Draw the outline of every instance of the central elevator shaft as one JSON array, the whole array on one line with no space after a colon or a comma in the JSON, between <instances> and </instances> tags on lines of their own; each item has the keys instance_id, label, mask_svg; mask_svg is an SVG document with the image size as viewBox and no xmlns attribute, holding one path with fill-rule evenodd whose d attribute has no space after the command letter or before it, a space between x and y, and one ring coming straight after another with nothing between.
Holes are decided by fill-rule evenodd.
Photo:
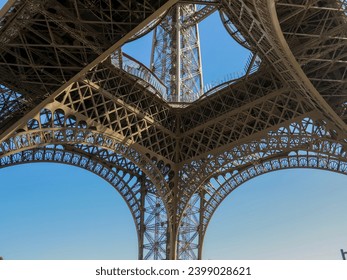
<instances>
[{"instance_id":1,"label":"central elevator shaft","mask_svg":"<svg viewBox=\"0 0 347 280\"><path fill-rule=\"evenodd\" d=\"M160 24L155 28L153 38L151 57L151 63L150 68L163 82L167 88L167 102L192 102L199 98L203 93L203 82L199 35L198 24L194 17L196 13L196 5L192 4L176 4L167 14Z\"/></svg>"}]
</instances>

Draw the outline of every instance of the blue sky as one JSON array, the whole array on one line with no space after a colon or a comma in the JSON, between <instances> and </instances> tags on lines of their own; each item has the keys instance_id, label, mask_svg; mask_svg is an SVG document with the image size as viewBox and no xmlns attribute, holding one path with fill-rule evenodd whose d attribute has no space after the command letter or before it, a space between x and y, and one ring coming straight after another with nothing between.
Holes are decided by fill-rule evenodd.
<instances>
[{"instance_id":1,"label":"blue sky","mask_svg":"<svg viewBox=\"0 0 347 280\"><path fill-rule=\"evenodd\" d=\"M133 221L125 203L117 192L106 182L92 173L75 167L50 163L44 164L35 163L0 169L0 254L7 259L137 259L137 238ZM209 226L205 239L203 259L341 259L339 250L343 248L347 250L347 229L346 218L347 176L330 172L304 169L273 172L256 178L244 184L227 198L216 212ZM247 52L235 44L225 31L218 26L218 14L200 24L204 79L206 84L222 80L230 74L241 70L248 56ZM150 52L151 37L149 36L136 43L123 49L148 65ZM0 6L6 1L0 1Z\"/></svg>"}]
</instances>

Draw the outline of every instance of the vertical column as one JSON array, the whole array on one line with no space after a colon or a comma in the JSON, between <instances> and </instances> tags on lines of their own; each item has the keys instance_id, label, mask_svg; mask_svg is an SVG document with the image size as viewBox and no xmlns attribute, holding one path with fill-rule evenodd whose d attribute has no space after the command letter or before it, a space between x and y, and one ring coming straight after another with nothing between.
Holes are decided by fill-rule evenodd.
<instances>
[{"instance_id":1,"label":"vertical column","mask_svg":"<svg viewBox=\"0 0 347 280\"><path fill-rule=\"evenodd\" d=\"M204 203L203 196L203 192L199 191L192 196L182 216L182 219L179 227L178 242L178 259L188 259L192 260L201 259L202 255L202 248L204 232L203 219Z\"/></svg>"},{"instance_id":2,"label":"vertical column","mask_svg":"<svg viewBox=\"0 0 347 280\"><path fill-rule=\"evenodd\" d=\"M168 239L167 237L168 243L168 250L167 259L170 260L176 260L178 259L177 252L177 232L178 224L173 221L172 220L170 224L170 228L168 231Z\"/></svg>"},{"instance_id":3,"label":"vertical column","mask_svg":"<svg viewBox=\"0 0 347 280\"><path fill-rule=\"evenodd\" d=\"M140 209L140 217L139 234L138 239L139 237L139 242L138 250L139 248L138 257L139 260L143 260L144 258L144 237L146 228L145 225L145 199L147 191L146 189L145 182L144 178L142 178L140 184L141 182L141 187L140 196L141 194L140 201L141 204Z\"/></svg>"},{"instance_id":4,"label":"vertical column","mask_svg":"<svg viewBox=\"0 0 347 280\"><path fill-rule=\"evenodd\" d=\"M198 256L198 260L201 260L202 258L203 243L204 237L205 228L204 225L204 215L205 207L204 203L205 189L202 189L199 194L200 195L200 199L199 218L199 225L198 229L199 237Z\"/></svg>"},{"instance_id":5,"label":"vertical column","mask_svg":"<svg viewBox=\"0 0 347 280\"><path fill-rule=\"evenodd\" d=\"M176 43L175 22L177 18L175 16L177 10L176 6L168 12L166 16L159 25L155 28L153 37L150 68L165 85L167 88L167 95L168 101L173 101L176 94L176 83L175 85L176 65L177 49L175 43Z\"/></svg>"},{"instance_id":6,"label":"vertical column","mask_svg":"<svg viewBox=\"0 0 347 280\"><path fill-rule=\"evenodd\" d=\"M181 20L182 22L180 26L180 66L181 70L180 75L180 89L179 93L181 102L192 102L199 98L203 93L203 84L202 65L200 49L200 44L198 22L199 18L194 16L196 13L196 6L192 4L181 6Z\"/></svg>"},{"instance_id":7,"label":"vertical column","mask_svg":"<svg viewBox=\"0 0 347 280\"><path fill-rule=\"evenodd\" d=\"M141 209L139 243L139 259L150 260L148 259L157 260L167 259L167 246L168 216L163 201L157 194L152 182L146 179L141 190Z\"/></svg>"},{"instance_id":8,"label":"vertical column","mask_svg":"<svg viewBox=\"0 0 347 280\"><path fill-rule=\"evenodd\" d=\"M177 4L166 16L154 32L151 59L151 70L161 79L168 89L168 102L191 102L200 97L203 91L203 83L201 61L199 33L198 30L198 20L194 20L192 15L196 14L196 6L193 4Z\"/></svg>"},{"instance_id":9,"label":"vertical column","mask_svg":"<svg viewBox=\"0 0 347 280\"><path fill-rule=\"evenodd\" d=\"M176 48L175 54L176 52L176 54L174 67L176 72L175 77L175 87L176 85L175 92L175 96L173 96L173 101L180 102L181 100L181 56L182 52L181 47L181 19L180 21L181 15L181 10L180 5L176 5L175 18L174 24L175 28L174 28L176 37L174 43L172 47Z\"/></svg>"}]
</instances>

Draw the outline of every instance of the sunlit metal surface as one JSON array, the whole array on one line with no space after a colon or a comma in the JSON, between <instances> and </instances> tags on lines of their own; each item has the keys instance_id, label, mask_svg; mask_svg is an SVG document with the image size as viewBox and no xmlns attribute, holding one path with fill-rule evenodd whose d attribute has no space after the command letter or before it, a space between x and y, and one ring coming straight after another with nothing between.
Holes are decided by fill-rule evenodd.
<instances>
[{"instance_id":1,"label":"sunlit metal surface","mask_svg":"<svg viewBox=\"0 0 347 280\"><path fill-rule=\"evenodd\" d=\"M223 200L242 183L264 173L287 168L316 168L347 174L347 66L346 1L320 0L279 1L267 0L174 1L64 1L34 0L30 1L14 1L0 19L0 167L35 162L58 162L79 166L97 174L110 183L125 200L133 216L139 239L139 259L201 259L205 232L213 214ZM220 12L225 28L235 40L252 52L243 74L211 89L204 94L203 90L199 57L198 23L216 10ZM155 28L159 28L150 69L120 51L120 47L126 42ZM195 90L184 93L184 87ZM160 49L164 51L161 55L155 54Z\"/></svg>"}]
</instances>

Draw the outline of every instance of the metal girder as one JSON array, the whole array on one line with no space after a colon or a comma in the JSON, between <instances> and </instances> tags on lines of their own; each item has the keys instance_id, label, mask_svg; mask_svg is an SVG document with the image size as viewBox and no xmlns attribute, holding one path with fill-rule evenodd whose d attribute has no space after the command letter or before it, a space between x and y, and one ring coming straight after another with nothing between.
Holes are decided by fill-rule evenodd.
<instances>
[{"instance_id":1,"label":"metal girder","mask_svg":"<svg viewBox=\"0 0 347 280\"><path fill-rule=\"evenodd\" d=\"M206 5L201 7L198 9L183 21L182 24L181 28L185 29L189 27L197 24L206 18L217 10L217 5Z\"/></svg>"},{"instance_id":2,"label":"metal girder","mask_svg":"<svg viewBox=\"0 0 347 280\"><path fill-rule=\"evenodd\" d=\"M103 61L108 57L118 48L153 20L178 1L174 0L164 1L140 1L135 4L129 0L124 3L113 4L116 6L109 6L109 1L100 1L90 9L89 5L95 3L90 1L68 2L66 7L54 7L59 4L55 1L52 7L60 21L58 26L56 21L48 19L45 14L51 11L49 1L41 0L23 2L17 14L9 14L5 16L4 25L0 30L0 63L4 62L3 68L0 66L0 72L8 73L2 77L2 81L9 83L22 94L26 93L34 99L36 104L43 102L32 111L37 111L52 100L59 94L84 75L97 64ZM65 58L66 64L76 66L75 71L65 72L59 67L64 56L63 51L56 55L56 41L60 40L69 49L71 45L73 49L67 51L69 56ZM14 123L5 133L1 133L0 139L15 130L18 124ZM87 31L79 29L79 25L89 28L94 28L92 35L84 36ZM92 39L94 43L79 42L76 36L86 37ZM10 66L12 61L29 66L27 71L21 67ZM18 41L22 47L16 48L11 48L7 44ZM46 65L56 66L52 69L39 66L47 59ZM100 53L95 53L96 45L101 45ZM27 85L29 90L35 84L35 92L27 92ZM16 77L20 77L20 85L15 83ZM78 23L69 21L69 16L74 18ZM75 52L77 56L75 60L70 57ZM51 46L51 50L46 47L47 41ZM114 30L115 34L109 35L110 30ZM35 46L29 46L31 41ZM55 30L50 26L54 26Z\"/></svg>"},{"instance_id":3,"label":"metal girder","mask_svg":"<svg viewBox=\"0 0 347 280\"><path fill-rule=\"evenodd\" d=\"M78 146L80 144L109 150L124 156L139 166L148 177L154 182L156 186L161 186L166 194L161 193L161 196L169 199L170 193L164 180L163 173L156 169L154 164L150 158L137 152L131 148L131 144L123 135L112 130L93 120L64 104L56 101L41 109L39 113L22 125L13 136L0 143L0 156L6 156L26 150L51 144L59 145L69 144ZM69 96L68 92L65 96ZM162 193L162 190L157 191Z\"/></svg>"},{"instance_id":4,"label":"metal girder","mask_svg":"<svg viewBox=\"0 0 347 280\"><path fill-rule=\"evenodd\" d=\"M271 66L275 69L276 73L282 77L284 83L288 84L290 88L294 89L298 94L300 91L302 96L306 96L309 101L315 106L320 108L328 116L338 123L342 131L346 132L346 125L331 107L325 101L311 83L296 61L294 56L291 52L283 35L278 20L275 8L275 3L269 0L268 2L259 2L255 1L253 4L240 2L234 2L222 1L222 10L238 28L244 37L253 48L258 50L258 54L261 56L262 60L266 59ZM253 9L257 13L252 13Z\"/></svg>"},{"instance_id":5,"label":"metal girder","mask_svg":"<svg viewBox=\"0 0 347 280\"><path fill-rule=\"evenodd\" d=\"M189 189L185 189L186 193L190 192L199 186L208 177L212 177L228 169L240 170L246 166L259 163L264 159L276 157L279 155L287 155L294 151L302 150L305 151L309 150L316 153L321 149L325 149L326 152L342 160L346 156L347 144L347 138L340 141L336 139L336 125L320 118L319 112L313 112L298 118L258 138L235 146L231 146L221 153L209 157L208 161L204 159L199 159L183 166L181 176L181 184L193 186ZM324 141L336 143L337 146L333 149L331 145L323 145ZM201 177L195 176L195 172L201 174Z\"/></svg>"},{"instance_id":6,"label":"metal girder","mask_svg":"<svg viewBox=\"0 0 347 280\"><path fill-rule=\"evenodd\" d=\"M232 191L245 182L255 177L265 173L277 170L291 168L313 168L329 170L347 175L347 139L336 141L334 133L334 124L329 124L325 120L317 119L317 115L313 114L314 118L306 117L298 120L269 133L266 137L227 149L221 154L210 157L208 161L202 160L186 165L185 170L181 177L186 179L181 184L191 186L183 196L191 198L179 208L183 210L179 235L185 236L188 227L190 235L195 238L191 248L183 247L178 248L180 254L184 256L193 252L201 257L205 232L213 214L220 204ZM195 211L190 211L193 204Z\"/></svg>"},{"instance_id":7,"label":"metal girder","mask_svg":"<svg viewBox=\"0 0 347 280\"><path fill-rule=\"evenodd\" d=\"M199 35L197 23L210 13L214 12L214 7L208 6L204 9L197 11L195 5L192 4L178 5L171 9L154 31L153 38L151 58L151 69L163 82L167 89L167 102L192 102L199 98L203 92L203 83L201 59L200 48Z\"/></svg>"},{"instance_id":8,"label":"metal girder","mask_svg":"<svg viewBox=\"0 0 347 280\"><path fill-rule=\"evenodd\" d=\"M118 86L112 91L108 93L106 85L100 86L89 81L75 83L66 93L57 97L56 100L73 110L81 114L95 123L101 125L111 133L116 134L120 141L129 143L129 145L134 145L144 152L162 156L170 162L173 162L176 139L175 135L169 130L160 124L159 117L154 114L158 112L149 113L137 105L141 102L143 105L146 100L134 99L134 95L142 95L143 99L148 99L149 97L142 94L140 90L121 78L116 80ZM113 94L114 90L134 100L137 104L127 102ZM106 80L112 85L111 78ZM164 118L168 115L163 112ZM95 79L100 84L101 80ZM153 137L157 138L153 141Z\"/></svg>"},{"instance_id":9,"label":"metal girder","mask_svg":"<svg viewBox=\"0 0 347 280\"><path fill-rule=\"evenodd\" d=\"M308 155L296 155L285 157L285 156L274 159L270 159L260 164L252 165L244 170L232 175L232 171L228 172L224 175L219 175L218 178L214 178L201 187L206 194L197 201L193 198L189 201L188 205L195 205L200 202L200 208L196 209L194 213L190 212L189 207L183 214L184 218L180 230L179 235L186 236L186 228L190 228L190 235L195 236L188 248L183 246L178 248L178 255L185 259L202 259L203 242L207 228L212 217L217 208L230 193L245 182L263 174L274 171L288 169L307 168L325 170L342 174L347 175L347 161L342 161L326 156ZM192 197L198 197L197 193Z\"/></svg>"},{"instance_id":10,"label":"metal girder","mask_svg":"<svg viewBox=\"0 0 347 280\"><path fill-rule=\"evenodd\" d=\"M329 2L329 6L325 6L313 0L309 5L290 5L281 1L277 1L276 7L282 30L290 48L304 72L318 91L340 117L345 120L345 104L347 100L347 73L346 69L347 57L346 53L347 47L347 35L346 6L340 1Z\"/></svg>"},{"instance_id":11,"label":"metal girder","mask_svg":"<svg viewBox=\"0 0 347 280\"><path fill-rule=\"evenodd\" d=\"M154 186L144 175L138 166L117 154L110 155L109 151L98 149L94 147L78 145L80 147L65 145L49 145L49 147L36 148L23 151L10 155L0 157L0 168L20 164L26 164L34 162L50 162L67 164L79 167L87 170L99 176L105 180L118 191L128 206L134 220L138 237L139 259L161 259L166 258L166 246L167 224L166 211L164 206L158 195L156 195ZM162 240L161 244L157 245L158 250L150 250L158 239ZM105 161L105 154L107 154L107 161ZM158 223L158 217L162 218ZM152 203L155 198L156 204Z\"/></svg>"},{"instance_id":12,"label":"metal girder","mask_svg":"<svg viewBox=\"0 0 347 280\"><path fill-rule=\"evenodd\" d=\"M256 176L279 169L304 167L324 169L347 174L347 142L346 53L346 1L316 0L285 1L261 0L180 1L173 11L184 11L185 18L174 21L172 12L167 10L178 1L103 1L68 1L34 0L11 2L12 8L3 10L0 21L0 167L36 161L60 162L79 166L97 174L112 184L126 201L133 215L138 233L139 247L139 259L201 259L205 231L214 212L227 195L244 182ZM198 22L217 8L226 29L235 40L253 52L245 70L246 75L218 86L192 103L169 104L167 94L178 92L190 78L201 75L199 57ZM128 40L133 40L153 29L157 25L161 26L160 49L165 55L160 57L155 73L119 50L120 46ZM183 67L172 67L174 73L168 73L174 59ZM172 47L183 43L187 48L179 52ZM185 70L190 75L185 76L178 72Z\"/></svg>"}]
</instances>

